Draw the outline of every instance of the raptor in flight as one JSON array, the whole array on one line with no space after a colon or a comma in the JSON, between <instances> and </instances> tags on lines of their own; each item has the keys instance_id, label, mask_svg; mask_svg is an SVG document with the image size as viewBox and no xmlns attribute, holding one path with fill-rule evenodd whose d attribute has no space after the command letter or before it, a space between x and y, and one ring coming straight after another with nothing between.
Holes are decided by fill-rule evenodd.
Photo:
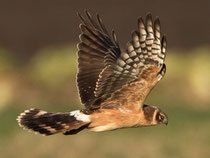
<instances>
[{"instance_id":1,"label":"raptor in flight","mask_svg":"<svg viewBox=\"0 0 210 158\"><path fill-rule=\"evenodd\" d=\"M145 99L154 86L162 79L166 71L166 67L164 63L166 50L166 36L161 37L160 28L160 22L157 17L153 22L151 14L147 14L145 23L142 18L138 18L138 26L137 30L132 32L132 38L127 44L125 51L121 51L114 30L110 36L98 14L94 19L89 12L85 11L85 18L79 14L81 22L80 27L82 33L80 35L80 42L78 45L78 69L77 80L78 88L81 100L85 107L83 110L76 110L71 112L61 113L53 113L37 109L26 110L17 117L19 125L27 129L43 135L52 135L60 132L66 135L75 134L86 128L96 132L112 130L122 128L144 126L149 126L168 123L167 115L157 107L144 104Z\"/></svg>"}]
</instances>

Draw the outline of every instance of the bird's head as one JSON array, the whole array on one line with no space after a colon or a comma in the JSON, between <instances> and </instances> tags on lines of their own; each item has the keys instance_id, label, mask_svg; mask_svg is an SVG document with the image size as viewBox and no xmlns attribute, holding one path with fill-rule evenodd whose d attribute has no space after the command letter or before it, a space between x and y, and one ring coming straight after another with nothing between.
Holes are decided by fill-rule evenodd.
<instances>
[{"instance_id":1,"label":"bird's head","mask_svg":"<svg viewBox=\"0 0 210 158\"><path fill-rule=\"evenodd\" d=\"M157 123L158 124L162 124L160 123L167 125L168 123L168 116L163 112L159 109L158 110L156 114L155 119Z\"/></svg>"},{"instance_id":2,"label":"bird's head","mask_svg":"<svg viewBox=\"0 0 210 158\"><path fill-rule=\"evenodd\" d=\"M167 125L168 123L168 116L160 109L155 106L145 105L144 104L143 109L145 117L145 118L148 122L149 124L150 122L150 125L164 124Z\"/></svg>"}]
</instances>

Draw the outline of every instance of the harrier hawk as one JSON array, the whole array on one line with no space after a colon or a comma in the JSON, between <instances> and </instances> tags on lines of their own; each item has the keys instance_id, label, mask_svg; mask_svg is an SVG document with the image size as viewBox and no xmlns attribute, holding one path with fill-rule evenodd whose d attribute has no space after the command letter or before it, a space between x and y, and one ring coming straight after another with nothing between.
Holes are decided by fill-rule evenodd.
<instances>
[{"instance_id":1,"label":"harrier hawk","mask_svg":"<svg viewBox=\"0 0 210 158\"><path fill-rule=\"evenodd\" d=\"M137 30L132 32L132 38L127 44L125 51L121 51L115 32L110 35L102 22L101 18L97 14L96 18L92 18L89 12L85 11L85 18L79 14L78 15L81 21L80 28L82 33L79 35L80 41L78 45L78 69L77 80L78 88L81 100L85 107L83 110L76 110L71 112L61 113L54 113L36 109L25 110L18 118L19 125L27 129L43 135L50 135L62 132L65 135L75 134L86 128L92 131L98 132L130 127L149 126L168 123L167 115L161 110L155 106L145 105L144 103L145 99L154 86L162 79L166 71L166 67L164 63L166 50L166 36L161 37L160 28L160 21L156 17L153 23L151 13L147 14L145 23L141 17L138 20L138 26Z\"/></svg>"}]
</instances>

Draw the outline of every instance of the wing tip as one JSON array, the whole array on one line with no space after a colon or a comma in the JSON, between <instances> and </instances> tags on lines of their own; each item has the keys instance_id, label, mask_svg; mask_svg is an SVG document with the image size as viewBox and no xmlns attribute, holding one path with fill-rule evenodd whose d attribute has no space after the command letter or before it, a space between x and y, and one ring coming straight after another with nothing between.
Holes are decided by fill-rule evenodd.
<instances>
[{"instance_id":1,"label":"wing tip","mask_svg":"<svg viewBox=\"0 0 210 158\"><path fill-rule=\"evenodd\" d=\"M161 42L163 47L166 47L167 45L167 37L165 33L162 38L162 42Z\"/></svg>"},{"instance_id":2,"label":"wing tip","mask_svg":"<svg viewBox=\"0 0 210 158\"><path fill-rule=\"evenodd\" d=\"M161 31L160 30L161 26L160 21L158 16L157 15L154 21L154 26L155 30Z\"/></svg>"},{"instance_id":3,"label":"wing tip","mask_svg":"<svg viewBox=\"0 0 210 158\"><path fill-rule=\"evenodd\" d=\"M147 12L146 17L146 19L152 19L152 16L151 12Z\"/></svg>"}]
</instances>

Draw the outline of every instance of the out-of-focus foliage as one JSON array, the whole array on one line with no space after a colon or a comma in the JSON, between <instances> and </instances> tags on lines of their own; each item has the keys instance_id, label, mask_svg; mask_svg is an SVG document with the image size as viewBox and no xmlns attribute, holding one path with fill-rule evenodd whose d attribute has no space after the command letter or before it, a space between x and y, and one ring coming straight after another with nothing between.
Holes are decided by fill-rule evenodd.
<instances>
[{"instance_id":1,"label":"out-of-focus foliage","mask_svg":"<svg viewBox=\"0 0 210 158\"><path fill-rule=\"evenodd\" d=\"M52 111L67 111L83 108L80 104L76 84L77 60L76 49L70 46L59 47L49 47L41 50L28 62L19 66L14 58L10 57L5 50L0 49L0 122L1 126L0 131L0 149L1 157L8 158L14 157L17 158L45 158L49 157L53 158L57 157L62 158L69 157L82 158L86 157L99 158L109 157L118 158L123 158L130 157L134 158L145 157L150 158L154 157L159 158L177 157L186 158L208 157L210 154L210 128L209 124L210 120L210 79L210 75L209 71L210 65L210 48L206 47L197 48L192 50L168 50L166 60L167 72L164 78L153 90L146 100L147 104L155 105L159 107L169 115L169 123L168 127L160 126L145 128L125 129L101 133L94 133L85 131L73 136L64 136L60 134L48 137L44 137L23 131L17 124L15 120L18 114L24 110L32 107Z\"/></svg>"},{"instance_id":2,"label":"out-of-focus foliage","mask_svg":"<svg viewBox=\"0 0 210 158\"><path fill-rule=\"evenodd\" d=\"M209 59L210 61L210 48L208 47L201 47L191 50L187 50L190 52L182 51L184 50L178 51L173 51L168 53L168 58L167 56L166 62L168 69L167 75L170 79L168 80L174 80L173 84L171 83L172 87L174 84L178 89L177 84L178 81L181 89L179 91L179 95L185 96L185 99L189 99L194 103L195 99L198 102L204 102L209 103L210 101L210 97L209 99L210 93L210 75L209 71L210 65Z\"/></svg>"},{"instance_id":3,"label":"out-of-focus foliage","mask_svg":"<svg viewBox=\"0 0 210 158\"><path fill-rule=\"evenodd\" d=\"M77 70L76 68L77 63L76 56L76 50L71 47L49 47L51 48L46 48L40 51L37 54L32 60L29 67L28 66L28 70L31 74L32 79L36 80L37 81L41 84L50 88L50 87L55 88L59 86L65 82L69 80L69 78L74 78Z\"/></svg>"},{"instance_id":4,"label":"out-of-focus foliage","mask_svg":"<svg viewBox=\"0 0 210 158\"><path fill-rule=\"evenodd\" d=\"M2 48L0 48L0 73L6 72L6 71L10 70L13 66L13 62L14 62L12 57L9 51L6 50Z\"/></svg>"}]
</instances>

